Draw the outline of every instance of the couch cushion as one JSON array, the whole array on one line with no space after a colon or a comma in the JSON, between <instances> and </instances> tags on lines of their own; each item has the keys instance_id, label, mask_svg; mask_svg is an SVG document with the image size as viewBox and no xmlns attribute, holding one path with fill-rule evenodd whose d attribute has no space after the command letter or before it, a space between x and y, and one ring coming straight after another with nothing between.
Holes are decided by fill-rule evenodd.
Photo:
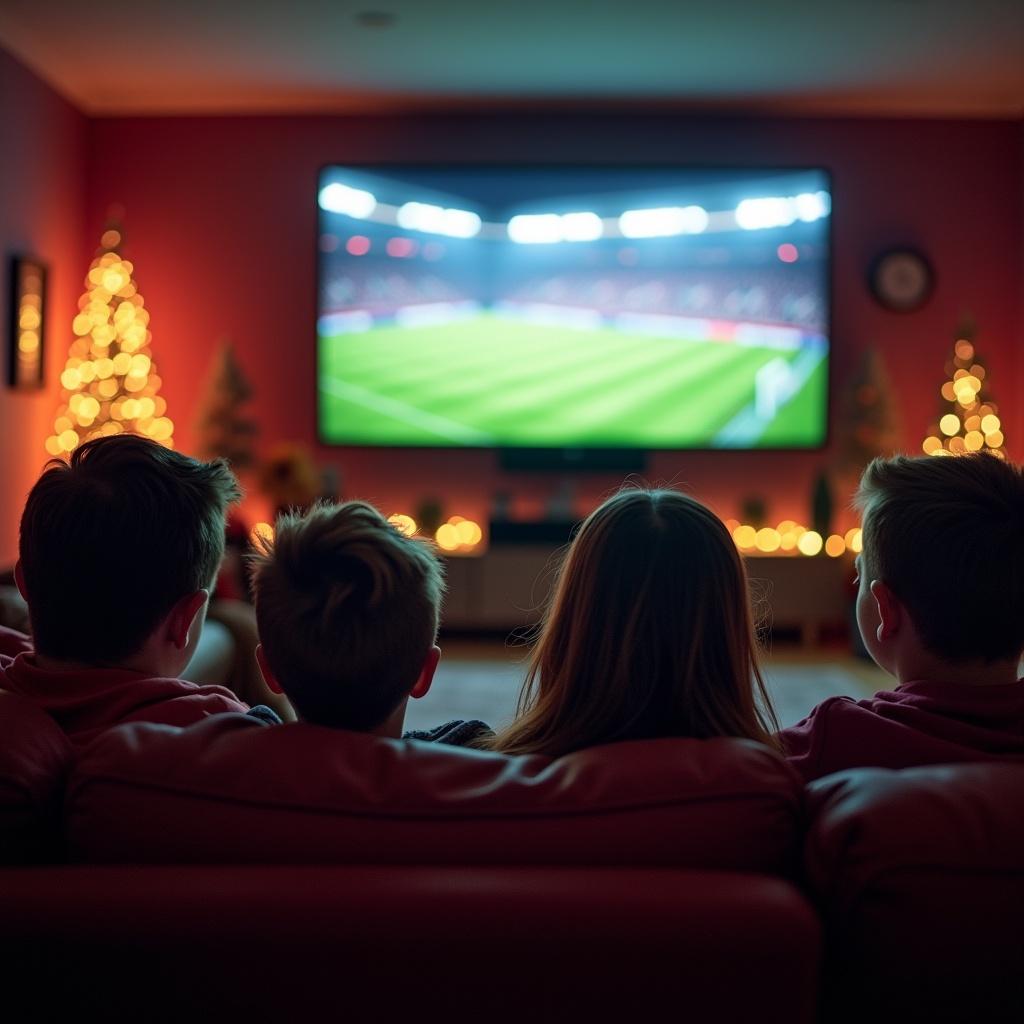
<instances>
[{"instance_id":1,"label":"couch cushion","mask_svg":"<svg viewBox=\"0 0 1024 1024\"><path fill-rule=\"evenodd\" d=\"M942 1021L1024 1019L1024 987L1019 976L1024 950L1024 765L987 763L894 770L861 768L826 777L808 787L813 818L806 845L806 876L822 910L831 944L830 971L825 994L830 1017L840 1020Z\"/></svg>"},{"instance_id":2,"label":"couch cushion","mask_svg":"<svg viewBox=\"0 0 1024 1024\"><path fill-rule=\"evenodd\" d=\"M59 818L61 796L72 754L70 745L62 731L50 717L33 702L17 695L0 690L0 863L25 863L54 860L59 854Z\"/></svg>"},{"instance_id":3,"label":"couch cushion","mask_svg":"<svg viewBox=\"0 0 1024 1024\"><path fill-rule=\"evenodd\" d=\"M4 968L6 1005L31 1006L35 1020L180 1021L368 1021L451 1020L467 1015L495 1024L673 1020L722 1024L812 1024L821 938L816 916L796 888L781 879L755 875L658 869L193 865L130 867L96 866L21 870L16 884L0 886L0 961Z\"/></svg>"},{"instance_id":4,"label":"couch cushion","mask_svg":"<svg viewBox=\"0 0 1024 1024\"><path fill-rule=\"evenodd\" d=\"M75 857L91 861L176 862L669 865L777 872L790 866L803 802L799 781L782 759L757 743L732 739L629 742L590 749L554 761L538 756L517 757L337 731L302 723L264 728L242 715L218 715L188 729L136 724L119 726L103 735L82 756L69 786L67 828Z\"/></svg>"}]
</instances>

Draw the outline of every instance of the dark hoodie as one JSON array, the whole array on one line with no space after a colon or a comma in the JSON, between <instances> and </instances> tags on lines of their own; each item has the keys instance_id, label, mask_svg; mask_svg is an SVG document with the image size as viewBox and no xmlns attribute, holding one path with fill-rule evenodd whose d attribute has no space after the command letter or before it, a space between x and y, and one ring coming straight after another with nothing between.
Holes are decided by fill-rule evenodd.
<instances>
[{"instance_id":1,"label":"dark hoodie","mask_svg":"<svg viewBox=\"0 0 1024 1024\"><path fill-rule=\"evenodd\" d=\"M904 768L921 765L998 760L1024 760L1024 679L1010 684L971 685L918 681L906 682L893 691L883 691L866 700L856 701L848 697L833 697L820 704L802 722L778 733L789 761L807 781L847 768L864 767Z\"/></svg>"}]
</instances>

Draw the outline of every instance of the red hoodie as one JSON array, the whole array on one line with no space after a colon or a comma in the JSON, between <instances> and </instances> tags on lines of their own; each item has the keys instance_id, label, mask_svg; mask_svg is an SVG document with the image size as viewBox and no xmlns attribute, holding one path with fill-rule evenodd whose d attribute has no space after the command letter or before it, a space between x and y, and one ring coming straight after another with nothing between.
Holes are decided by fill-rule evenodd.
<instances>
[{"instance_id":1,"label":"red hoodie","mask_svg":"<svg viewBox=\"0 0 1024 1024\"><path fill-rule=\"evenodd\" d=\"M8 662L19 654L25 652L31 652L32 646L31 640L27 635L7 627L0 626L0 659L6 658Z\"/></svg>"},{"instance_id":2,"label":"red hoodie","mask_svg":"<svg viewBox=\"0 0 1024 1024\"><path fill-rule=\"evenodd\" d=\"M847 768L862 767L902 768L920 765L998 760L1024 760L1024 679L1014 683L976 686L922 681L907 682L890 692L885 690L859 702L847 697L832 697L817 706L806 719L778 734L790 762L807 781Z\"/></svg>"},{"instance_id":3,"label":"red hoodie","mask_svg":"<svg viewBox=\"0 0 1024 1024\"><path fill-rule=\"evenodd\" d=\"M202 686L185 680L149 677L145 673L126 669L99 668L58 671L41 669L36 665L29 638L4 628L0 634L0 688L30 699L50 714L75 746L83 746L100 733L118 723L135 721L182 726L191 725L210 715L225 712L247 712L249 708L224 687Z\"/></svg>"}]
</instances>

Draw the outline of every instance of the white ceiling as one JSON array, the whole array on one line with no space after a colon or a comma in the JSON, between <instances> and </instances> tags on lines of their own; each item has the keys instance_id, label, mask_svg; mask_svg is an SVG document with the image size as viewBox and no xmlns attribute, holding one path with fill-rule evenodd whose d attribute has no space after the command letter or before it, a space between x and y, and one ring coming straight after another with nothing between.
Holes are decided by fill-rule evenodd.
<instances>
[{"instance_id":1,"label":"white ceiling","mask_svg":"<svg viewBox=\"0 0 1024 1024\"><path fill-rule=\"evenodd\" d=\"M300 113L492 106L506 104L665 103L684 107L797 113L1001 117L1024 116L1024 0L330 0L0 0L0 43L83 109L91 114ZM365 25L375 11L392 16L390 25Z\"/></svg>"}]
</instances>

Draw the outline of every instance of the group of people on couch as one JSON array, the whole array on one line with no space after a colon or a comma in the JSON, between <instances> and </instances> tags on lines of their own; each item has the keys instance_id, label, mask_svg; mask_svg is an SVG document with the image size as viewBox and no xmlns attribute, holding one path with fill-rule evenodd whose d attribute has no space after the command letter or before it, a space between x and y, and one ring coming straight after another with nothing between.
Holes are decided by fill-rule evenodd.
<instances>
[{"instance_id":1,"label":"group of people on couch","mask_svg":"<svg viewBox=\"0 0 1024 1024\"><path fill-rule=\"evenodd\" d=\"M444 583L442 566L428 543L397 531L372 505L354 501L283 515L252 560L261 671L284 716L333 729L555 758L593 746L640 739L736 737L757 741L784 755L805 781L858 765L886 767L1024 758L1024 680L1017 679L1024 645L1024 469L990 455L876 459L865 471L855 501L863 516L864 549L858 557L857 622L868 651L899 685L868 700L829 698L794 727L779 730L760 669L744 565L724 524L698 500L673 490L622 489L588 516L569 547L533 650L515 719L497 733L481 722L447 722L430 731L403 733L407 701L427 695L441 654L436 642ZM225 463L198 461L137 436L91 440L47 467L28 496L21 522L17 583L29 606L32 634L0 629L0 686L43 707L78 749L118 723L139 722L186 726L222 712L248 713L274 728L290 728L270 706L248 706L224 687L199 685L180 678L198 644L211 588L223 555L225 511L241 494Z\"/></svg>"}]
</instances>

